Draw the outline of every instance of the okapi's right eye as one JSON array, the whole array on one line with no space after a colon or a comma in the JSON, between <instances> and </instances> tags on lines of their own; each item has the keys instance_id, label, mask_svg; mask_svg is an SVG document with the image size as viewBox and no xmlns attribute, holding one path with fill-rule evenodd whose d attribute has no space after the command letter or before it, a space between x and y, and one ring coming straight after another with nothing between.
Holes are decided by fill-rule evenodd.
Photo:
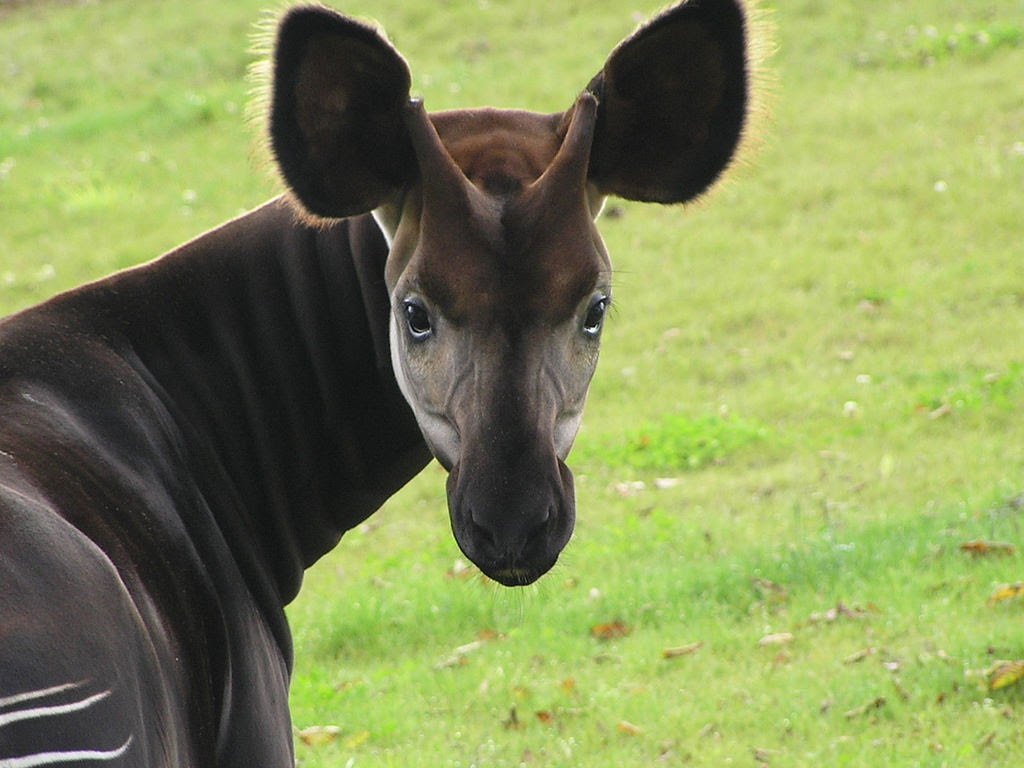
<instances>
[{"instance_id":1,"label":"okapi's right eye","mask_svg":"<svg viewBox=\"0 0 1024 768\"><path fill-rule=\"evenodd\" d=\"M609 302L608 296L599 295L591 303L583 324L583 330L586 335L593 337L598 336L601 330Z\"/></svg>"},{"instance_id":2,"label":"okapi's right eye","mask_svg":"<svg viewBox=\"0 0 1024 768\"><path fill-rule=\"evenodd\" d=\"M409 299L404 302L403 306L406 323L410 334L414 340L419 341L423 340L430 336L432 332L432 328L430 318L428 313L424 306L417 300L413 299Z\"/></svg>"}]
</instances>

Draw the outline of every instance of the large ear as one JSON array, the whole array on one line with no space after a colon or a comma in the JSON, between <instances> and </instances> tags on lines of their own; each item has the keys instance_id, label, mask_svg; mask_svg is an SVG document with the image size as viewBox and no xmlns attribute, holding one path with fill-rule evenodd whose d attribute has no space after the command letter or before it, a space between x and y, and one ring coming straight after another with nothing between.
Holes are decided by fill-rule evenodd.
<instances>
[{"instance_id":1,"label":"large ear","mask_svg":"<svg viewBox=\"0 0 1024 768\"><path fill-rule=\"evenodd\" d=\"M685 0L648 22L613 51L603 69L586 88L598 97L600 105L590 161L590 180L603 193L646 202L673 203L686 201L705 191L729 164L742 135L748 107L748 72L746 19L741 4L733 0Z\"/></svg>"},{"instance_id":2,"label":"large ear","mask_svg":"<svg viewBox=\"0 0 1024 768\"><path fill-rule=\"evenodd\" d=\"M415 173L415 159L401 116L409 99L410 73L402 56L374 29L321 7L299 7L288 12L279 24L276 40L270 114L270 144L284 179L303 206L317 216L333 218L364 213L380 205Z\"/></svg>"}]
</instances>

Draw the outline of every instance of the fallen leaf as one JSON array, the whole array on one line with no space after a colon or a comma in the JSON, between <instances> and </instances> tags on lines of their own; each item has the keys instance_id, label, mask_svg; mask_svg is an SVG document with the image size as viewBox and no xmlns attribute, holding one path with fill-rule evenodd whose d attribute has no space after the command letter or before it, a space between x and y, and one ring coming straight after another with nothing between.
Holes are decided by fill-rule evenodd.
<instances>
[{"instance_id":1,"label":"fallen leaf","mask_svg":"<svg viewBox=\"0 0 1024 768\"><path fill-rule=\"evenodd\" d=\"M549 725L553 724L554 720L554 716L552 712L548 710L541 710L536 712L536 716L539 722L544 725Z\"/></svg>"},{"instance_id":2,"label":"fallen leaf","mask_svg":"<svg viewBox=\"0 0 1024 768\"><path fill-rule=\"evenodd\" d=\"M616 620L611 622L599 624L592 626L590 632L592 637L599 640L604 641L621 638L629 635L633 629L620 620Z\"/></svg>"},{"instance_id":3,"label":"fallen leaf","mask_svg":"<svg viewBox=\"0 0 1024 768\"><path fill-rule=\"evenodd\" d=\"M646 489L646 484L642 481L626 481L613 484L614 491L619 495L623 497L631 497L640 493Z\"/></svg>"},{"instance_id":4,"label":"fallen leaf","mask_svg":"<svg viewBox=\"0 0 1024 768\"><path fill-rule=\"evenodd\" d=\"M705 738L720 737L721 735L718 725L712 722L709 722L702 727L698 734L699 738Z\"/></svg>"},{"instance_id":5,"label":"fallen leaf","mask_svg":"<svg viewBox=\"0 0 1024 768\"><path fill-rule=\"evenodd\" d=\"M990 597L988 601L989 606L1000 602L1013 599L1024 595L1024 582L1019 582L1009 585L1004 585L997 589Z\"/></svg>"},{"instance_id":6,"label":"fallen leaf","mask_svg":"<svg viewBox=\"0 0 1024 768\"><path fill-rule=\"evenodd\" d=\"M873 647L868 647L851 654L843 659L843 663L848 665L858 663L875 654L877 650Z\"/></svg>"},{"instance_id":7,"label":"fallen leaf","mask_svg":"<svg viewBox=\"0 0 1024 768\"><path fill-rule=\"evenodd\" d=\"M891 680L893 686L902 700L907 701L911 700L911 694L902 684L900 680L896 677L892 677Z\"/></svg>"},{"instance_id":8,"label":"fallen leaf","mask_svg":"<svg viewBox=\"0 0 1024 768\"><path fill-rule=\"evenodd\" d=\"M435 670L448 669L468 665L468 659L464 656L454 654L444 658L435 665Z\"/></svg>"},{"instance_id":9,"label":"fallen leaf","mask_svg":"<svg viewBox=\"0 0 1024 768\"><path fill-rule=\"evenodd\" d=\"M468 663L467 656L484 646L487 642L484 640L476 640L455 648L453 652L435 665L435 669L442 669L462 666Z\"/></svg>"},{"instance_id":10,"label":"fallen leaf","mask_svg":"<svg viewBox=\"0 0 1024 768\"><path fill-rule=\"evenodd\" d=\"M1016 552L1016 548L1011 544L1005 542L985 540L974 540L960 544L960 550L975 556L985 556L995 554L1012 555Z\"/></svg>"},{"instance_id":11,"label":"fallen leaf","mask_svg":"<svg viewBox=\"0 0 1024 768\"><path fill-rule=\"evenodd\" d=\"M832 623L841 618L846 618L854 620L861 620L867 617L869 610L858 607L849 607L840 600L835 606L822 613L815 612L810 615L809 620L810 624L827 623Z\"/></svg>"},{"instance_id":12,"label":"fallen leaf","mask_svg":"<svg viewBox=\"0 0 1024 768\"><path fill-rule=\"evenodd\" d=\"M561 684L561 687L564 693L568 694L572 694L575 690L576 686L576 682L574 678L570 677L563 680Z\"/></svg>"},{"instance_id":13,"label":"fallen leaf","mask_svg":"<svg viewBox=\"0 0 1024 768\"><path fill-rule=\"evenodd\" d=\"M323 747L336 741L341 732L340 726L311 726L301 730L297 734L300 740L308 746L315 747Z\"/></svg>"},{"instance_id":14,"label":"fallen leaf","mask_svg":"<svg viewBox=\"0 0 1024 768\"><path fill-rule=\"evenodd\" d=\"M446 577L456 579L468 579L473 575L474 569L465 561L461 559L456 559L453 564L446 572Z\"/></svg>"},{"instance_id":15,"label":"fallen leaf","mask_svg":"<svg viewBox=\"0 0 1024 768\"><path fill-rule=\"evenodd\" d=\"M703 647L704 643L700 641L685 645L667 648L662 651L662 657L667 660L681 657L693 654L698 650Z\"/></svg>"},{"instance_id":16,"label":"fallen leaf","mask_svg":"<svg viewBox=\"0 0 1024 768\"><path fill-rule=\"evenodd\" d=\"M845 719L853 719L864 715L869 712L879 709L885 706L887 700L883 697L878 697L873 700L865 704L850 710L844 713Z\"/></svg>"},{"instance_id":17,"label":"fallen leaf","mask_svg":"<svg viewBox=\"0 0 1024 768\"><path fill-rule=\"evenodd\" d=\"M793 634L788 632L782 632L765 635L758 641L758 645L763 646L783 645L792 642L794 638Z\"/></svg>"},{"instance_id":18,"label":"fallen leaf","mask_svg":"<svg viewBox=\"0 0 1024 768\"><path fill-rule=\"evenodd\" d=\"M632 736L636 736L643 733L643 729L639 726L624 720L617 723L617 730L624 735Z\"/></svg>"},{"instance_id":19,"label":"fallen leaf","mask_svg":"<svg viewBox=\"0 0 1024 768\"><path fill-rule=\"evenodd\" d=\"M1024 660L1016 660L1010 661L1003 660L995 662L986 673L989 691L994 691L1014 685L1024 679Z\"/></svg>"}]
</instances>

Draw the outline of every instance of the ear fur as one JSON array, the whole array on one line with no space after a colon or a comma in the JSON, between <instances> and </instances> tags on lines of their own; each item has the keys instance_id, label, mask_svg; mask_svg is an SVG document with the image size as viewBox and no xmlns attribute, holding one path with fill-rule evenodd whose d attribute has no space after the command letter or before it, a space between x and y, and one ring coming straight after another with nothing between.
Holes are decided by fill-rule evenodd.
<instances>
[{"instance_id":1,"label":"ear fur","mask_svg":"<svg viewBox=\"0 0 1024 768\"><path fill-rule=\"evenodd\" d=\"M692 199L710 187L729 164L742 137L749 107L750 74L748 60L747 21L741 4L736 0L684 0L639 28L612 52L603 69L586 88L601 101L590 161L590 180L601 193L645 202L678 203Z\"/></svg>"},{"instance_id":2,"label":"ear fur","mask_svg":"<svg viewBox=\"0 0 1024 768\"><path fill-rule=\"evenodd\" d=\"M270 145L279 168L294 197L315 217L338 218L364 213L378 207L415 175L415 158L401 117L409 98L411 79L406 62L377 30L322 7L306 6L292 9L281 19L275 44L270 112Z\"/></svg>"}]
</instances>

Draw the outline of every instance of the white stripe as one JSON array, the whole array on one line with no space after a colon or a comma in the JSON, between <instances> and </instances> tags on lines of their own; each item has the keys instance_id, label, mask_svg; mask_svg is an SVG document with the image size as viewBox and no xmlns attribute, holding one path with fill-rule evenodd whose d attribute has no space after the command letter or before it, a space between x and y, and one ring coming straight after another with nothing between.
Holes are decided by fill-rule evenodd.
<instances>
[{"instance_id":1,"label":"white stripe","mask_svg":"<svg viewBox=\"0 0 1024 768\"><path fill-rule=\"evenodd\" d=\"M64 705L59 705L47 707L41 707L0 714L0 727L19 721L36 718L57 716L86 709L97 702L110 696L111 692L108 690L79 701ZM0 768L4 766L0 762Z\"/></svg>"},{"instance_id":2,"label":"white stripe","mask_svg":"<svg viewBox=\"0 0 1024 768\"><path fill-rule=\"evenodd\" d=\"M43 698L80 687L84 683L71 683L50 688L20 694L5 698L0 698L0 709L12 706L27 701L40 698Z\"/></svg>"},{"instance_id":3,"label":"white stripe","mask_svg":"<svg viewBox=\"0 0 1024 768\"><path fill-rule=\"evenodd\" d=\"M133 739L129 737L127 741L118 749L110 751L73 751L41 753L14 758L0 759L0 768L34 768L38 766L51 765L81 761L111 761L125 755Z\"/></svg>"}]
</instances>

